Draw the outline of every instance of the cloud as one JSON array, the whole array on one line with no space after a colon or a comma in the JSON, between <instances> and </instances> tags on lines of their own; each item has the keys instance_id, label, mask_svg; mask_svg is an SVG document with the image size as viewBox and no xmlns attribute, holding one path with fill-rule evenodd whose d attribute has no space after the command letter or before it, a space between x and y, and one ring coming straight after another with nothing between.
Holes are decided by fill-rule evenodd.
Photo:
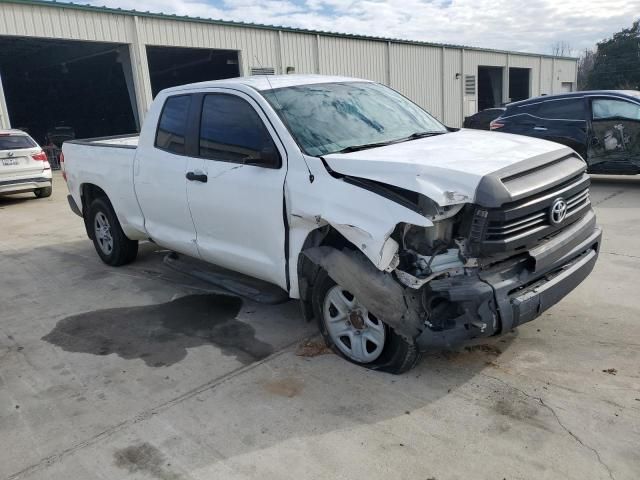
<instances>
[{"instance_id":1,"label":"cloud","mask_svg":"<svg viewBox=\"0 0 640 480\"><path fill-rule=\"evenodd\" d=\"M550 53L551 47L556 42L567 42L576 54L583 49L593 47L595 43L630 25L634 19L640 17L640 0L610 0L606 2L590 0L476 0L365 0L359 1L337 0L212 0L208 2L204 0L91 0L91 4L193 16L295 27L316 30L358 34L540 53Z\"/></svg>"}]
</instances>

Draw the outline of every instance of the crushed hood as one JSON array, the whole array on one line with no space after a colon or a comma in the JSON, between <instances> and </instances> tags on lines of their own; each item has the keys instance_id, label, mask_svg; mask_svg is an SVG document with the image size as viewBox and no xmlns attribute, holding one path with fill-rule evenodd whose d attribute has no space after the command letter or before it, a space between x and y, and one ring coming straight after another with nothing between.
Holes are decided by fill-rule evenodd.
<instances>
[{"instance_id":1,"label":"crushed hood","mask_svg":"<svg viewBox=\"0 0 640 480\"><path fill-rule=\"evenodd\" d=\"M566 147L556 143L524 136L476 130L463 129L455 132L344 154L331 154L323 157L332 170L341 174L378 181L423 194L443 206L452 204L475 201L478 186L484 176L506 169L513 173L515 165L521 163L523 171L528 169L527 161L537 157L549 158L549 162L573 152Z\"/></svg>"}]
</instances>

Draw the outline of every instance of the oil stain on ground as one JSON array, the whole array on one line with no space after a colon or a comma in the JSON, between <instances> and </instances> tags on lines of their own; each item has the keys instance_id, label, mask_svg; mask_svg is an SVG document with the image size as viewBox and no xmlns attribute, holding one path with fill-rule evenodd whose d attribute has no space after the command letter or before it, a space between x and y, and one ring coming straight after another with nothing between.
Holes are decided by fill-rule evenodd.
<instances>
[{"instance_id":1,"label":"oil stain on ground","mask_svg":"<svg viewBox=\"0 0 640 480\"><path fill-rule=\"evenodd\" d=\"M223 295L210 294L206 295L188 295L170 302L156 305L98 310L68 317L59 321L53 330L42 339L67 351L104 355L115 354L125 359L142 359L148 365L154 367L168 366L183 360L187 354L187 349L205 345L213 345L221 349L224 354L234 356L245 365L268 356L273 350L271 346L257 339L253 327L236 319L243 303L239 298Z\"/></svg>"},{"instance_id":2,"label":"oil stain on ground","mask_svg":"<svg viewBox=\"0 0 640 480\"><path fill-rule=\"evenodd\" d=\"M144 473L154 478L165 480L178 480L182 477L170 470L171 465L166 459L160 450L148 443L140 443L142 444L132 446L116 451L114 455L116 466L126 470L130 473Z\"/></svg>"}]
</instances>

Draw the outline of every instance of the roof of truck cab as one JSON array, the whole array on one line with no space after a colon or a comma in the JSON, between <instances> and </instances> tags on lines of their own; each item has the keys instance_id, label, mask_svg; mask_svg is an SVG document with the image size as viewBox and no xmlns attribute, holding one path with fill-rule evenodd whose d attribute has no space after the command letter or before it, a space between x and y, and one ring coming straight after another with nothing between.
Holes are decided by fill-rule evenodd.
<instances>
[{"instance_id":1,"label":"roof of truck cab","mask_svg":"<svg viewBox=\"0 0 640 480\"><path fill-rule=\"evenodd\" d=\"M508 107L528 105L528 104L551 100L565 99L577 97L594 96L604 95L621 97L625 98L629 98L636 101L640 99L640 91L632 90L587 90L583 91L580 91L534 97L516 102L508 103Z\"/></svg>"},{"instance_id":2,"label":"roof of truck cab","mask_svg":"<svg viewBox=\"0 0 640 480\"><path fill-rule=\"evenodd\" d=\"M219 80L201 82L172 87L165 90L167 92L174 92L188 90L221 87L236 87L240 85L246 86L261 91L289 87L305 85L326 83L349 82L372 82L369 80L360 79L351 77L307 74L291 74L287 75L260 75L241 77Z\"/></svg>"}]
</instances>

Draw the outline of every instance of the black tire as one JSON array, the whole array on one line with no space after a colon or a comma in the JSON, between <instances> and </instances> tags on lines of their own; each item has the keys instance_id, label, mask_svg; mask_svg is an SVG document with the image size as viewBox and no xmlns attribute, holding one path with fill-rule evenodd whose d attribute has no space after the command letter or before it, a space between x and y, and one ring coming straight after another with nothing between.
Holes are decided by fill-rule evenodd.
<instances>
[{"instance_id":1,"label":"black tire","mask_svg":"<svg viewBox=\"0 0 640 480\"><path fill-rule=\"evenodd\" d=\"M336 284L329 276L326 271L321 270L314 284L312 294L312 305L319 329L328 347L345 359L362 367L394 374L401 374L413 368L417 363L420 357L420 352L414 340L408 339L397 334L393 329L386 325L386 338L383 350L377 359L369 363L359 362L345 355L335 343L329 334L325 322L325 316L323 310L324 300L328 293Z\"/></svg>"},{"instance_id":2,"label":"black tire","mask_svg":"<svg viewBox=\"0 0 640 480\"><path fill-rule=\"evenodd\" d=\"M104 263L111 266L120 266L130 263L135 260L138 250L138 241L127 238L123 231L110 203L107 198L101 197L92 201L88 210L88 225L91 230L91 234L96 251ZM99 215L101 219L107 218L109 228L112 241L111 249L104 249L101 244L95 232L96 219Z\"/></svg>"},{"instance_id":3,"label":"black tire","mask_svg":"<svg viewBox=\"0 0 640 480\"><path fill-rule=\"evenodd\" d=\"M34 190L34 193L37 198L46 198L51 196L52 194L52 186L48 186L50 187L45 187Z\"/></svg>"}]
</instances>

